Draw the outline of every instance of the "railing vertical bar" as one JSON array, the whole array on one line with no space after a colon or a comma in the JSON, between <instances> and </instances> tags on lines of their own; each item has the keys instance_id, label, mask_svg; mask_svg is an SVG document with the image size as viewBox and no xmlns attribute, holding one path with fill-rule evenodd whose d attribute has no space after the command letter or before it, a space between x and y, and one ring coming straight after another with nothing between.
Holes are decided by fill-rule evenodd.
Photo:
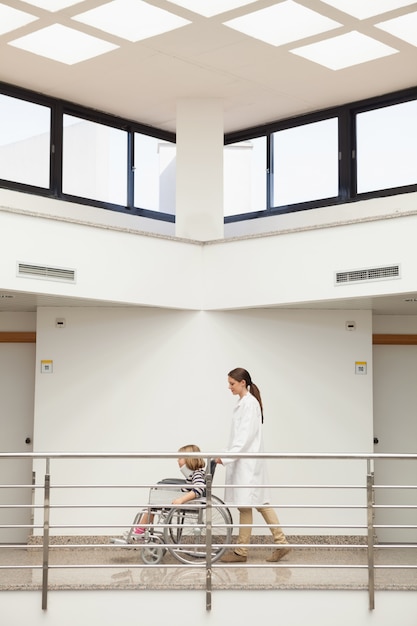
<instances>
[{"instance_id":1,"label":"railing vertical bar","mask_svg":"<svg viewBox=\"0 0 417 626\"><path fill-rule=\"evenodd\" d=\"M375 585L374 554L374 511L373 507L374 501L374 480L373 463L371 459L367 459L367 521L368 537L367 535L368 543L368 583L369 605L369 609L372 610L375 608Z\"/></svg>"},{"instance_id":2,"label":"railing vertical bar","mask_svg":"<svg viewBox=\"0 0 417 626\"><path fill-rule=\"evenodd\" d=\"M34 513L35 509L34 510L35 499L36 472L32 471L32 477L31 500L31 504L32 506L30 514L30 523L32 527L33 527L34 523ZM33 532L33 528L32 529L32 534Z\"/></svg>"},{"instance_id":3,"label":"railing vertical bar","mask_svg":"<svg viewBox=\"0 0 417 626\"><path fill-rule=\"evenodd\" d=\"M212 462L209 457L207 460L206 485L206 611L210 611L212 607L212 485L213 475L211 467L212 467Z\"/></svg>"},{"instance_id":4,"label":"railing vertical bar","mask_svg":"<svg viewBox=\"0 0 417 626\"><path fill-rule=\"evenodd\" d=\"M50 459L47 457L46 462L45 478L44 487L44 513L43 536L43 556L42 579L42 609L47 610L48 577L49 569L49 528L50 506Z\"/></svg>"}]
</instances>

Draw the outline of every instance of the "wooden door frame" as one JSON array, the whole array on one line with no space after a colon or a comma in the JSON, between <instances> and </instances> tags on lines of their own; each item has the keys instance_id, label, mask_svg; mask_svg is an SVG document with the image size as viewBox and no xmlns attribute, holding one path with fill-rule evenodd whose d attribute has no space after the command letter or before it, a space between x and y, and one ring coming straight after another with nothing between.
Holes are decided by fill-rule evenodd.
<instances>
[{"instance_id":1,"label":"wooden door frame","mask_svg":"<svg viewBox=\"0 0 417 626\"><path fill-rule=\"evenodd\" d=\"M417 334L373 334L372 340L373 345L417 345ZM0 343L36 343L36 332L5 331L7 332L0 332Z\"/></svg>"},{"instance_id":2,"label":"wooden door frame","mask_svg":"<svg viewBox=\"0 0 417 626\"><path fill-rule=\"evenodd\" d=\"M373 345L417 345L417 334L373 334L372 340ZM4 332L0 332L0 343L36 343L36 332L23 332L8 331Z\"/></svg>"},{"instance_id":3,"label":"wooden door frame","mask_svg":"<svg viewBox=\"0 0 417 626\"><path fill-rule=\"evenodd\" d=\"M36 343L36 332L22 332L9 331L5 332L0 332L0 343Z\"/></svg>"},{"instance_id":4,"label":"wooden door frame","mask_svg":"<svg viewBox=\"0 0 417 626\"><path fill-rule=\"evenodd\" d=\"M373 334L372 341L373 345L417 345L417 334Z\"/></svg>"},{"instance_id":5,"label":"wooden door frame","mask_svg":"<svg viewBox=\"0 0 417 626\"><path fill-rule=\"evenodd\" d=\"M373 334L372 339L373 345L417 345L417 334ZM0 343L36 343L36 332L30 332L9 331L5 332L0 332Z\"/></svg>"}]
</instances>

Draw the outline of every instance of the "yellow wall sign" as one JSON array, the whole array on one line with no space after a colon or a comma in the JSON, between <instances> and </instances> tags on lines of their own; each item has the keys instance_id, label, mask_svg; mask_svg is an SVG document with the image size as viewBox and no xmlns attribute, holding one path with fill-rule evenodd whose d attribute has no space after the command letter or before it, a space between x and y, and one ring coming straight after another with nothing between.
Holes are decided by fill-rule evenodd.
<instances>
[{"instance_id":1,"label":"yellow wall sign","mask_svg":"<svg viewBox=\"0 0 417 626\"><path fill-rule=\"evenodd\" d=\"M355 374L362 375L366 375L367 373L367 362L360 361L356 361L358 362L355 362Z\"/></svg>"},{"instance_id":2,"label":"yellow wall sign","mask_svg":"<svg viewBox=\"0 0 417 626\"><path fill-rule=\"evenodd\" d=\"M51 360L41 360L41 373L52 373L53 371L53 361Z\"/></svg>"}]
</instances>

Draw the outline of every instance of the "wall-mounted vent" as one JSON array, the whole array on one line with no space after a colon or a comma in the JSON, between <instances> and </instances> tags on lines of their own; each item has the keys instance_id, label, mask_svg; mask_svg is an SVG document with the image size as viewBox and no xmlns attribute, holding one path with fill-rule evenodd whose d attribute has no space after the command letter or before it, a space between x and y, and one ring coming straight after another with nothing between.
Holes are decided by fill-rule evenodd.
<instances>
[{"instance_id":1,"label":"wall-mounted vent","mask_svg":"<svg viewBox=\"0 0 417 626\"><path fill-rule=\"evenodd\" d=\"M17 275L21 277L44 279L54 281L75 282L75 276L76 278L75 270L63 268L59 268L46 266L23 263L18 263L17 271Z\"/></svg>"},{"instance_id":2,"label":"wall-mounted vent","mask_svg":"<svg viewBox=\"0 0 417 626\"><path fill-rule=\"evenodd\" d=\"M365 269L337 272L335 276L335 280L336 284L346 284L367 281L385 280L390 279L400 278L400 265L394 265L392 266L385 266Z\"/></svg>"}]
</instances>

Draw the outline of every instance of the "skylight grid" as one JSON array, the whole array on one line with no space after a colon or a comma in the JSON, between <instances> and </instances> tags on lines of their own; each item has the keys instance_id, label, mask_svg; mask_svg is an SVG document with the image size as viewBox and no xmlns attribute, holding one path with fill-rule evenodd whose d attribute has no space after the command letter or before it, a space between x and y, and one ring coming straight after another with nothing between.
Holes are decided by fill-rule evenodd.
<instances>
[{"instance_id":1,"label":"skylight grid","mask_svg":"<svg viewBox=\"0 0 417 626\"><path fill-rule=\"evenodd\" d=\"M0 3L0 35L10 32L16 29L26 25L37 20L38 18L30 14L10 7Z\"/></svg>"},{"instance_id":2,"label":"skylight grid","mask_svg":"<svg viewBox=\"0 0 417 626\"><path fill-rule=\"evenodd\" d=\"M248 4L252 4L254 0L167 0L171 3L180 6L200 15L207 17L211 17L215 15L221 14L246 5Z\"/></svg>"},{"instance_id":3,"label":"skylight grid","mask_svg":"<svg viewBox=\"0 0 417 626\"><path fill-rule=\"evenodd\" d=\"M323 33L339 28L342 24L305 7L291 0L285 1L225 22L224 25L247 35L275 46L287 44L304 38Z\"/></svg>"},{"instance_id":4,"label":"skylight grid","mask_svg":"<svg viewBox=\"0 0 417 626\"><path fill-rule=\"evenodd\" d=\"M65 8L67 8L76 4L79 4L83 0L24 0L25 4L29 4L48 11L52 12L56 12Z\"/></svg>"},{"instance_id":5,"label":"skylight grid","mask_svg":"<svg viewBox=\"0 0 417 626\"><path fill-rule=\"evenodd\" d=\"M54 24L50 26L9 42L9 45L43 57L69 65L81 62L103 54L116 49L120 46L116 45L59 24Z\"/></svg>"},{"instance_id":6,"label":"skylight grid","mask_svg":"<svg viewBox=\"0 0 417 626\"><path fill-rule=\"evenodd\" d=\"M312 61L332 70L339 70L387 56L398 53L399 51L374 39L356 31L352 32L315 43L290 50L291 53Z\"/></svg>"},{"instance_id":7,"label":"skylight grid","mask_svg":"<svg viewBox=\"0 0 417 626\"><path fill-rule=\"evenodd\" d=\"M376 27L412 45L417 47L417 12L414 12L383 22L376 24Z\"/></svg>"},{"instance_id":8,"label":"skylight grid","mask_svg":"<svg viewBox=\"0 0 417 626\"><path fill-rule=\"evenodd\" d=\"M105 32L130 41L135 42L168 32L184 26L190 24L190 21L140 0L113 0L94 9L76 15L71 19L93 27Z\"/></svg>"},{"instance_id":9,"label":"skylight grid","mask_svg":"<svg viewBox=\"0 0 417 626\"><path fill-rule=\"evenodd\" d=\"M385 13L397 9L409 6L415 3L415 0L322 0L322 2L356 18L361 20Z\"/></svg>"}]
</instances>

